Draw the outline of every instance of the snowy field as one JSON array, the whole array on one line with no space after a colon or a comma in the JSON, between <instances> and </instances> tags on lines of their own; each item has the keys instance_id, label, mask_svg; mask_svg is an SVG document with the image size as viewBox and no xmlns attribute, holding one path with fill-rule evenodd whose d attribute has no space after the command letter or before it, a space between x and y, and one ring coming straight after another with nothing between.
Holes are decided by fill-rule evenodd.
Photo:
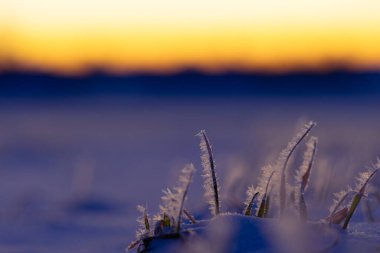
<instances>
[{"instance_id":1,"label":"snowy field","mask_svg":"<svg viewBox=\"0 0 380 253\"><path fill-rule=\"evenodd\" d=\"M161 189L175 185L180 171L185 164L193 162L198 171L190 188L187 206L195 215L208 208L203 199L199 142L199 138L194 136L202 129L206 129L212 144L221 186L222 211L236 211L227 203L244 201L246 188L252 184L256 184L262 166L276 161L278 155L292 137L300 123L306 120L315 120L317 125L311 134L319 137L319 149L306 198L311 207L311 219L316 221L327 216L333 198L332 193L340 190L353 183L357 173L363 170L380 156L380 103L377 97L338 97L321 95L313 97L213 97L158 97L104 96L77 98L4 100L0 105L0 253L37 253L54 252L99 253L124 252L126 247L135 237L137 212L135 206L139 204L146 205L151 213L157 213L162 194ZM372 201L375 223L367 223L367 218L359 207L347 232L343 233L339 244L328 252L380 252L380 208L376 201ZM244 226L243 218L233 216L225 218L226 222ZM225 252L252 252L251 249L237 247L238 251L229 250ZM238 229L234 236L244 231L254 234L251 228ZM260 252L270 252L270 248L264 245ZM303 147L297 152L296 157L302 157ZM246 232L235 241L248 238ZM252 221L259 229L263 224ZM375 178L373 184L378 186L379 179ZM323 194L316 189L325 188Z\"/></svg>"}]
</instances>

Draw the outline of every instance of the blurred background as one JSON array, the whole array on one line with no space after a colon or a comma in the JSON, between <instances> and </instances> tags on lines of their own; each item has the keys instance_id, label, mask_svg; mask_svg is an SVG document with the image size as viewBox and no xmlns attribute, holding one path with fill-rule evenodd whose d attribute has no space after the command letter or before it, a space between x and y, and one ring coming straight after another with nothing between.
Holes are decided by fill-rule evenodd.
<instances>
[{"instance_id":1,"label":"blurred background","mask_svg":"<svg viewBox=\"0 0 380 253\"><path fill-rule=\"evenodd\" d=\"M150 213L157 213L162 189L175 185L181 168L187 163L193 162L198 171L189 195L189 209L195 213L205 208L202 197L202 185L198 131L206 129L212 143L224 199L224 211L237 209L248 185L256 183L262 166L275 162L278 155L302 123L310 119L319 123L312 134L319 137L318 155L307 196L313 208L312 219L317 220L326 216L332 200L332 193L353 184L355 175L370 166L380 154L380 118L380 2L370 0L330 1L293 0L283 1L232 1L112 0L106 1L72 0L0 0L0 252L122 252L133 238L136 227L136 204L147 205ZM291 168L297 168L304 149L302 145ZM369 220L368 216L360 214L353 218L360 221ZM372 201L371 205L377 211L377 201Z\"/></svg>"}]
</instances>

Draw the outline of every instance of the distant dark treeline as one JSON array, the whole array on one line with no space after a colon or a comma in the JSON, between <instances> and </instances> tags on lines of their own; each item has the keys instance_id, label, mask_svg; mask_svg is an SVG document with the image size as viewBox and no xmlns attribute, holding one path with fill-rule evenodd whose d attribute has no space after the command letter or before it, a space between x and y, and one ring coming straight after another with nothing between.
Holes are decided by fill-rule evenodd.
<instances>
[{"instance_id":1,"label":"distant dark treeline","mask_svg":"<svg viewBox=\"0 0 380 253\"><path fill-rule=\"evenodd\" d=\"M142 74L118 76L109 75L102 73L94 73L86 76L76 77L64 77L41 73L30 73L10 72L0 74L0 97L37 98L49 98L71 96L117 95L155 96L159 97L164 96L341 96L380 95L380 72L366 72L356 73L344 71L337 71L323 74L313 73L298 73L273 75L252 73L227 73L212 75L191 71L187 71L171 75Z\"/></svg>"}]
</instances>

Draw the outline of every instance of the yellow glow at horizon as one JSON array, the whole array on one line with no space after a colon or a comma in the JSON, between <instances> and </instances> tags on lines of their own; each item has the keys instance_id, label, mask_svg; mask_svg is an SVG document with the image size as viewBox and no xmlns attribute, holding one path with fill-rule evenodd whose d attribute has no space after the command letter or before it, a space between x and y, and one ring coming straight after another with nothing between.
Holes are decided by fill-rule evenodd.
<instances>
[{"instance_id":1,"label":"yellow glow at horizon","mask_svg":"<svg viewBox=\"0 0 380 253\"><path fill-rule=\"evenodd\" d=\"M380 0L348 0L344 1L332 0L259 0L210 1L204 0L183 1L179 0L65 0L0 0L0 67L2 61L12 60L24 66L64 72L74 72L83 70L90 66L103 67L116 71L135 70L169 70L189 66L210 70L217 70L236 65L248 69L286 70L301 66L317 68L327 61L341 61L348 60L356 68L380 68Z\"/></svg>"}]
</instances>

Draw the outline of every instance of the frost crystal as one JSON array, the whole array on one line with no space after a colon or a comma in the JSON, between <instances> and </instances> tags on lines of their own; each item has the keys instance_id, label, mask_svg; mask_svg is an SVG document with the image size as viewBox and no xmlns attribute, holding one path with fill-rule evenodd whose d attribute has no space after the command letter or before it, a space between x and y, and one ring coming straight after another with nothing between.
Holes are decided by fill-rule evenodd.
<instances>
[{"instance_id":1,"label":"frost crystal","mask_svg":"<svg viewBox=\"0 0 380 253\"><path fill-rule=\"evenodd\" d=\"M342 190L333 194L334 195L333 204L329 207L329 211L330 215L328 216L331 216L335 214L338 211L345 208L348 208L349 204L348 196L349 196L354 193L355 193L351 186L346 186L348 187L344 190Z\"/></svg>"},{"instance_id":2,"label":"frost crystal","mask_svg":"<svg viewBox=\"0 0 380 253\"><path fill-rule=\"evenodd\" d=\"M179 182L178 186L174 187L173 190L169 189L163 190L164 196L161 197L163 203L160 207L161 212L169 216L173 222L172 226L173 225L176 230L179 230L180 226L184 202L185 202L189 186L192 180L193 175L195 171L193 164L188 164L182 169L182 173L179 178ZM178 232L180 231L175 231Z\"/></svg>"},{"instance_id":3,"label":"frost crystal","mask_svg":"<svg viewBox=\"0 0 380 253\"><path fill-rule=\"evenodd\" d=\"M246 206L250 204L251 200L253 197L258 191L257 187L256 189L252 184L251 186L249 186L246 192L247 197L244 203Z\"/></svg>"},{"instance_id":4,"label":"frost crystal","mask_svg":"<svg viewBox=\"0 0 380 253\"><path fill-rule=\"evenodd\" d=\"M141 214L137 219L138 225L139 223L139 227L136 232L136 237L137 239L141 239L149 235L150 234L150 230L149 225L151 222L149 218L148 219L148 214L146 208L141 205L137 205L137 209Z\"/></svg>"},{"instance_id":5,"label":"frost crystal","mask_svg":"<svg viewBox=\"0 0 380 253\"><path fill-rule=\"evenodd\" d=\"M204 185L205 193L204 195L209 204L209 208L214 216L219 214L220 206L218 181L215 170L215 164L212 152L211 145L206 134L206 130L202 130L198 135L201 139L200 143L201 157L202 165L204 170L203 171Z\"/></svg>"},{"instance_id":6,"label":"frost crystal","mask_svg":"<svg viewBox=\"0 0 380 253\"><path fill-rule=\"evenodd\" d=\"M265 198L268 193L269 193L271 185L272 178L275 177L275 172L273 166L269 164L261 168L261 175L259 178L257 190L258 191L260 192L260 196L257 198L258 202L261 202L262 198Z\"/></svg>"},{"instance_id":7,"label":"frost crystal","mask_svg":"<svg viewBox=\"0 0 380 253\"><path fill-rule=\"evenodd\" d=\"M250 187L249 185L247 192L246 191L247 197L245 203L244 201L245 207L244 215L251 215L251 210L255 199L258 195L259 193L258 189L251 185Z\"/></svg>"},{"instance_id":8,"label":"frost crystal","mask_svg":"<svg viewBox=\"0 0 380 253\"><path fill-rule=\"evenodd\" d=\"M304 126L288 144L286 148L283 150L281 152L276 165L276 170L278 170L281 172L280 181L279 195L280 199L280 215L282 215L285 209L286 197L286 181L285 177L287 165L292 154L297 146L308 134L311 130L316 124L315 122L311 121L304 125Z\"/></svg>"},{"instance_id":9,"label":"frost crystal","mask_svg":"<svg viewBox=\"0 0 380 253\"><path fill-rule=\"evenodd\" d=\"M329 208L330 214L330 216L341 209L346 208L344 207L348 208L351 202L348 197L352 195L353 194L358 194L362 196L366 195L366 189L369 182L372 177L379 171L380 167L380 163L379 159L378 159L376 164L369 168L367 171L359 173L359 176L355 178L356 180L355 187L348 186L346 189L336 193L334 193L334 198L332 206Z\"/></svg>"},{"instance_id":10,"label":"frost crystal","mask_svg":"<svg viewBox=\"0 0 380 253\"><path fill-rule=\"evenodd\" d=\"M307 189L310 176L311 169L313 164L316 152L317 144L317 140L319 140L315 137L311 137L306 144L307 148L304 154L303 162L299 169L296 173L296 181L301 187L301 192L303 192Z\"/></svg>"},{"instance_id":11,"label":"frost crystal","mask_svg":"<svg viewBox=\"0 0 380 253\"><path fill-rule=\"evenodd\" d=\"M361 195L365 195L366 193L366 186L367 186L370 179L377 173L380 168L380 163L379 159L378 159L376 164L372 165L367 171L360 173L358 177L356 177L356 182L357 180L355 187L355 191L361 194Z\"/></svg>"},{"instance_id":12,"label":"frost crystal","mask_svg":"<svg viewBox=\"0 0 380 253\"><path fill-rule=\"evenodd\" d=\"M299 208L302 200L302 196L306 190L308 186L308 182L309 182L311 171L315 157L315 156L317 149L317 139L316 137L312 137L307 141L306 146L306 150L304 154L303 161L300 167L296 172L295 178L297 185L295 189L295 198L296 204Z\"/></svg>"}]
</instances>

